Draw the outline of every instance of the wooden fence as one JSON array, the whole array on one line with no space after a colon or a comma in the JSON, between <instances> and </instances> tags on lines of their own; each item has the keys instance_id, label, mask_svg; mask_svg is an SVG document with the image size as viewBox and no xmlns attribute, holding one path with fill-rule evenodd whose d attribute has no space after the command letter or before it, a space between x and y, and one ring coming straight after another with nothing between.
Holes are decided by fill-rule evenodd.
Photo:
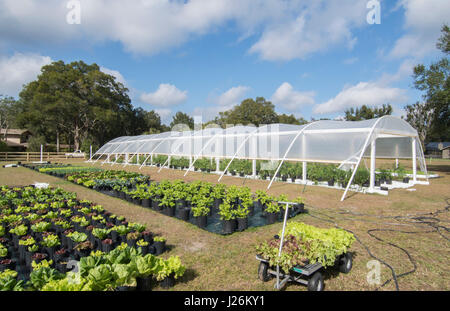
<instances>
[{"instance_id":1,"label":"wooden fence","mask_svg":"<svg viewBox=\"0 0 450 311\"><path fill-rule=\"evenodd\" d=\"M41 152L0 152L0 161L18 161L27 162L40 161L41 157ZM67 158L64 152L42 152L42 161L59 160Z\"/></svg>"}]
</instances>

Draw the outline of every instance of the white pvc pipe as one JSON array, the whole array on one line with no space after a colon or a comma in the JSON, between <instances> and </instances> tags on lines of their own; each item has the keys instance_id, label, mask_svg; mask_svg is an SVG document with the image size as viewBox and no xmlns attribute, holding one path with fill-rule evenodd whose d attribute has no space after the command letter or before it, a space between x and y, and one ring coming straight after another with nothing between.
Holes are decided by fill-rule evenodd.
<instances>
[{"instance_id":1,"label":"white pvc pipe","mask_svg":"<svg viewBox=\"0 0 450 311\"><path fill-rule=\"evenodd\" d=\"M369 189L372 191L374 190L375 182L375 168L376 160L375 162L376 156L376 141L374 138L371 143L371 149L370 168L370 185Z\"/></svg>"},{"instance_id":2,"label":"white pvc pipe","mask_svg":"<svg viewBox=\"0 0 450 311\"><path fill-rule=\"evenodd\" d=\"M302 179L305 184L306 184L307 176L307 162L302 162Z\"/></svg>"},{"instance_id":3,"label":"white pvc pipe","mask_svg":"<svg viewBox=\"0 0 450 311\"><path fill-rule=\"evenodd\" d=\"M417 180L417 173L416 152L416 138L413 138L412 141L412 159L413 177L413 182L415 183Z\"/></svg>"}]
</instances>

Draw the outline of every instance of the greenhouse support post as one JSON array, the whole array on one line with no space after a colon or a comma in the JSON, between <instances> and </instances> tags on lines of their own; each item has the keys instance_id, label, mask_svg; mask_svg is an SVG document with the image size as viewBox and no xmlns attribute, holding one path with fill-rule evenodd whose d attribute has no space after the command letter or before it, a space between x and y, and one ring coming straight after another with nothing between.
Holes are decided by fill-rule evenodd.
<instances>
[{"instance_id":1,"label":"greenhouse support post","mask_svg":"<svg viewBox=\"0 0 450 311\"><path fill-rule=\"evenodd\" d=\"M309 127L317 122L318 121L314 122L313 122L306 125L300 130L291 142L285 153L281 162L278 166L267 188L267 190L270 188L276 177L288 154L298 137ZM302 138L303 140L302 144L303 143L304 145L304 139L305 141L304 133Z\"/></svg>"},{"instance_id":2,"label":"greenhouse support post","mask_svg":"<svg viewBox=\"0 0 450 311\"><path fill-rule=\"evenodd\" d=\"M196 153L198 154L194 156L194 159L190 165L188 169L185 173L184 176L186 176L190 170L191 171L193 168L194 163L198 160L197 159L203 154L203 152L205 149L213 140L215 138L219 135L217 134L216 134L212 136L201 149L199 153Z\"/></svg>"},{"instance_id":3,"label":"greenhouse support post","mask_svg":"<svg viewBox=\"0 0 450 311\"><path fill-rule=\"evenodd\" d=\"M220 168L220 159L218 158L215 159L216 165L216 172L219 172Z\"/></svg>"},{"instance_id":4,"label":"greenhouse support post","mask_svg":"<svg viewBox=\"0 0 450 311\"><path fill-rule=\"evenodd\" d=\"M245 144L248 139L256 133L258 132L258 127L257 129L253 131L249 134L247 136L241 143L237 149L235 153L231 159L222 173L218 180L219 183L220 181L227 171L232 162L236 157L238 153Z\"/></svg>"},{"instance_id":5,"label":"greenhouse support post","mask_svg":"<svg viewBox=\"0 0 450 311\"><path fill-rule=\"evenodd\" d=\"M256 159L253 159L252 162L252 177L255 178L256 178Z\"/></svg>"},{"instance_id":6,"label":"greenhouse support post","mask_svg":"<svg viewBox=\"0 0 450 311\"><path fill-rule=\"evenodd\" d=\"M374 190L375 182L375 173L376 155L376 139L373 139L371 143L371 147L370 164L370 185L369 190L372 191Z\"/></svg>"},{"instance_id":7,"label":"greenhouse support post","mask_svg":"<svg viewBox=\"0 0 450 311\"><path fill-rule=\"evenodd\" d=\"M302 162L302 179L305 184L306 184L307 174L307 162Z\"/></svg>"},{"instance_id":8,"label":"greenhouse support post","mask_svg":"<svg viewBox=\"0 0 450 311\"><path fill-rule=\"evenodd\" d=\"M153 156L153 152L165 141L163 140L159 142L155 148L150 152L149 156L147 156L139 168L140 169L144 166L148 159ZM152 157L151 163L153 162L153 158Z\"/></svg>"},{"instance_id":9,"label":"greenhouse support post","mask_svg":"<svg viewBox=\"0 0 450 311\"><path fill-rule=\"evenodd\" d=\"M417 180L417 170L416 153L416 137L412 138L412 159L413 177L413 182L415 183Z\"/></svg>"},{"instance_id":10,"label":"greenhouse support post","mask_svg":"<svg viewBox=\"0 0 450 311\"><path fill-rule=\"evenodd\" d=\"M40 148L40 162L43 162L43 146L41 143Z\"/></svg>"},{"instance_id":11,"label":"greenhouse support post","mask_svg":"<svg viewBox=\"0 0 450 311\"><path fill-rule=\"evenodd\" d=\"M92 156L92 145L90 145L90 159Z\"/></svg>"},{"instance_id":12,"label":"greenhouse support post","mask_svg":"<svg viewBox=\"0 0 450 311\"><path fill-rule=\"evenodd\" d=\"M353 167L352 165L352 174L349 180L346 188L341 198L342 202L345 198L347 193L353 181L357 168L358 168L365 151L371 138L375 141L376 137L374 134L375 129L377 125L380 121L386 117L387 116L383 116L376 121L372 127L366 139L362 149L361 150L358 160L357 164Z\"/></svg>"}]
</instances>

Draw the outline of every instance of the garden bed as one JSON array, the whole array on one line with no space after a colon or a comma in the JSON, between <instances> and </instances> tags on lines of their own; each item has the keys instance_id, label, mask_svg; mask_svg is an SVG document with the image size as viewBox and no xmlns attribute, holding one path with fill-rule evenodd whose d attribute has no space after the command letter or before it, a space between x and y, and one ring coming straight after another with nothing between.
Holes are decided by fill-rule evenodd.
<instances>
[{"instance_id":1,"label":"garden bed","mask_svg":"<svg viewBox=\"0 0 450 311\"><path fill-rule=\"evenodd\" d=\"M286 196L272 197L267 195L263 192L252 194L249 188L232 186L216 185L206 182L198 182L186 183L179 180L173 181L151 182L148 176L130 172L113 170L89 171L83 170L79 172L73 171L63 176L68 180L77 184L82 185L108 195L129 201L131 203L160 212L168 216L176 217L182 220L187 221L207 231L220 234L230 234L236 231L243 231L250 227L257 227L281 221L285 204L277 203L288 201ZM293 217L304 211L303 199L299 196L290 208L289 217ZM41 169L36 165L31 168L47 174L52 173L51 168ZM54 175L58 177L64 177L61 175Z\"/></svg>"},{"instance_id":2,"label":"garden bed","mask_svg":"<svg viewBox=\"0 0 450 311\"><path fill-rule=\"evenodd\" d=\"M165 239L156 236L140 224L127 222L124 218L107 212L100 206L86 200L77 200L76 194L57 188L38 189L31 186L10 188L2 186L0 196L0 271L7 271L0 275L0 288L8 290L19 289L26 285L32 289L40 289L50 279L60 281L70 268L69 264L72 260L83 261L90 257L97 263L90 268L94 269L103 261L110 265L119 264L107 256L118 256L129 251L130 260L147 260L154 274L159 274L158 281L164 280L163 273L171 274L166 262L152 258L164 252ZM100 273L100 277L121 278L107 284L101 289L97 283L90 284L89 288L94 290L113 289L126 283L136 283L136 277L144 274L129 270L137 265L133 263L126 270ZM41 278L39 288L34 284L35 278ZM170 266L174 265L179 259L172 259ZM45 267L45 274L36 272ZM110 289L108 284L117 285ZM90 274L85 269L85 277Z\"/></svg>"}]
</instances>

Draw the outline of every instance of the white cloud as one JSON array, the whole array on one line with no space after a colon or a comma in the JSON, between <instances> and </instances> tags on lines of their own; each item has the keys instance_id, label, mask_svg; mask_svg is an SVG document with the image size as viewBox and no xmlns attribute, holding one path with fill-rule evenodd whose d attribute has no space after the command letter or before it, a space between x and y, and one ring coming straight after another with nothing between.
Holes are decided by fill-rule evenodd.
<instances>
[{"instance_id":1,"label":"white cloud","mask_svg":"<svg viewBox=\"0 0 450 311\"><path fill-rule=\"evenodd\" d=\"M324 103L317 105L312 112L319 114L342 112L348 108L357 107L364 105L371 107L389 103L392 104L407 102L406 90L402 89L389 87L373 82L361 82L356 85L346 87L335 97Z\"/></svg>"},{"instance_id":2,"label":"white cloud","mask_svg":"<svg viewBox=\"0 0 450 311\"><path fill-rule=\"evenodd\" d=\"M273 60L283 60L297 58L303 58L312 53L324 50L331 45L342 44L351 48L357 40L352 34L353 28L365 25L365 1L357 0L302 0L290 1L268 0L193 0L189 1L149 0L81 0L81 25L67 25L66 16L70 11L66 7L66 1L54 0L39 1L25 0L3 0L0 4L0 43L17 42L28 44L69 43L75 44L82 40L83 44L107 41L120 42L128 52L149 55L180 46L192 39L225 28L235 27L242 40L255 37L257 41L249 51L264 59Z\"/></svg>"},{"instance_id":3,"label":"white cloud","mask_svg":"<svg viewBox=\"0 0 450 311\"><path fill-rule=\"evenodd\" d=\"M196 116L201 116L202 122L206 122L211 120L215 118L221 112L232 109L235 106L240 104L244 98L246 93L250 90L250 87L244 86L231 87L231 88L217 96L211 97L208 101L212 103L212 105L205 107L196 107L192 113Z\"/></svg>"},{"instance_id":4,"label":"white cloud","mask_svg":"<svg viewBox=\"0 0 450 311\"><path fill-rule=\"evenodd\" d=\"M291 112L298 111L302 106L309 105L313 105L315 102L314 98L315 94L314 92L300 92L293 89L292 85L285 81L274 93L271 98L272 103L280 106Z\"/></svg>"},{"instance_id":5,"label":"white cloud","mask_svg":"<svg viewBox=\"0 0 450 311\"><path fill-rule=\"evenodd\" d=\"M49 56L43 56L36 54L25 54L17 53L9 57L0 57L0 94L12 96L17 96L21 90L23 85L32 81L35 80L40 72L42 66L49 64L53 61Z\"/></svg>"},{"instance_id":6,"label":"white cloud","mask_svg":"<svg viewBox=\"0 0 450 311\"><path fill-rule=\"evenodd\" d=\"M228 109L236 105L239 105L245 94L250 88L246 86L236 86L238 87L233 87L223 93L215 99L215 103L219 106L223 108Z\"/></svg>"},{"instance_id":7,"label":"white cloud","mask_svg":"<svg viewBox=\"0 0 450 311\"><path fill-rule=\"evenodd\" d=\"M175 86L171 84L160 84L158 88L155 92L151 93L143 93L140 97L141 101L150 105L160 107L169 107L179 105L185 102L187 98L187 91L181 91Z\"/></svg>"},{"instance_id":8,"label":"white cloud","mask_svg":"<svg viewBox=\"0 0 450 311\"><path fill-rule=\"evenodd\" d=\"M326 50L331 46L341 44L352 50L357 40L352 33L352 29L366 25L365 19L367 12L365 1L351 0L345 1L313 1L303 2L296 14L292 16L286 16L284 22L279 22L275 24L270 24L264 31L259 41L251 47L250 52L259 54L262 59L269 60L290 60L296 58L303 59L313 53Z\"/></svg>"},{"instance_id":9,"label":"white cloud","mask_svg":"<svg viewBox=\"0 0 450 311\"><path fill-rule=\"evenodd\" d=\"M111 69L104 67L100 67L100 70L105 73L113 76L117 79L115 80L121 83L125 86L127 86L127 83L125 79L121 73L119 71Z\"/></svg>"},{"instance_id":10,"label":"white cloud","mask_svg":"<svg viewBox=\"0 0 450 311\"><path fill-rule=\"evenodd\" d=\"M406 56L420 58L436 49L435 45L440 34L440 30L443 24L449 22L450 1L440 0L401 0L400 3L405 11L405 21L404 28L408 32L397 40L394 47L388 55L392 58L397 58Z\"/></svg>"}]
</instances>

